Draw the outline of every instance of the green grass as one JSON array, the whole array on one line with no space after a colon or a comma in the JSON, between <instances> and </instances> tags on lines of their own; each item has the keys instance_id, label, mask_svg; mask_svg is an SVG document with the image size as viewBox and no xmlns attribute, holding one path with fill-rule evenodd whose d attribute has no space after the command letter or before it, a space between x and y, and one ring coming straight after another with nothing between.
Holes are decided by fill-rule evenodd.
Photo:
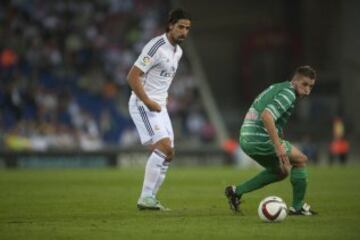
<instances>
[{"instance_id":1,"label":"green grass","mask_svg":"<svg viewBox=\"0 0 360 240\"><path fill-rule=\"evenodd\" d=\"M314 167L309 169L310 177L307 200L321 215L314 217L288 217L284 222L276 224L261 223L257 215L257 206L261 199L269 195L278 195L289 203L291 199L291 187L288 179L280 183L273 184L255 192L245 195L243 207L244 216L230 213L222 191L227 184L236 183L256 174L259 170L241 170L229 168L170 168L167 178L159 195L160 200L174 211L168 212L140 212L135 207L143 177L143 169L82 169L60 170L0 170L0 239L34 239L38 240L45 239L116 239L120 240L139 239L242 239L360 239L360 165L342 168Z\"/></svg>"}]
</instances>

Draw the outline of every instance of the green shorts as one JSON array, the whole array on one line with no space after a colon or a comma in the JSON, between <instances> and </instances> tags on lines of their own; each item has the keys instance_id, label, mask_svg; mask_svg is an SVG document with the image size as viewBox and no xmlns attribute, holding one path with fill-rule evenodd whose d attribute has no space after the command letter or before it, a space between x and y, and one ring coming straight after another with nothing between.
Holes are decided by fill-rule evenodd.
<instances>
[{"instance_id":1,"label":"green shorts","mask_svg":"<svg viewBox=\"0 0 360 240\"><path fill-rule=\"evenodd\" d=\"M266 168L278 168L279 166L279 160L276 154L275 149L273 144L270 140L266 142L249 142L246 138L240 137L240 145L243 151L253 159L261 165ZM291 143L285 140L281 139L280 141L285 147L286 152L289 157L291 152L292 147Z\"/></svg>"}]
</instances>

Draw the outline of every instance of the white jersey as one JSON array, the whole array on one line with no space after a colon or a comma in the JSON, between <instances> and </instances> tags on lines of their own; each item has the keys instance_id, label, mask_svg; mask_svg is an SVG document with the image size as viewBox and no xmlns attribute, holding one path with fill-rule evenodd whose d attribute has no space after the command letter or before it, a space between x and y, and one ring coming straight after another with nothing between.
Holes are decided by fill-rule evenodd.
<instances>
[{"instance_id":1,"label":"white jersey","mask_svg":"<svg viewBox=\"0 0 360 240\"><path fill-rule=\"evenodd\" d=\"M145 74L141 80L145 91L149 98L161 105L162 107L166 107L166 102L168 95L168 91L176 72L178 64L183 52L180 46L176 44L176 46L172 45L165 34L163 34L152 39L145 45L140 55L134 64L137 67ZM131 98L137 98L133 91Z\"/></svg>"}]
</instances>

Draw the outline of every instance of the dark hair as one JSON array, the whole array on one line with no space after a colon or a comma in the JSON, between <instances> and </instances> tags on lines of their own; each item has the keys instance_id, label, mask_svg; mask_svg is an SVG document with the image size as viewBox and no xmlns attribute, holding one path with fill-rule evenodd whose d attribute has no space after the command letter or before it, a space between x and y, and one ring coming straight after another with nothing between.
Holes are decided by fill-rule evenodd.
<instances>
[{"instance_id":1,"label":"dark hair","mask_svg":"<svg viewBox=\"0 0 360 240\"><path fill-rule=\"evenodd\" d=\"M191 21L191 15L187 12L180 8L179 8L172 10L169 14L168 23L166 29L167 33L169 30L169 25L171 24L175 24L178 20L182 19L186 19Z\"/></svg>"},{"instance_id":2,"label":"dark hair","mask_svg":"<svg viewBox=\"0 0 360 240\"><path fill-rule=\"evenodd\" d=\"M316 79L316 72L311 66L305 65L307 66L301 66L296 69L295 74L299 74L309 78L312 79Z\"/></svg>"}]
</instances>

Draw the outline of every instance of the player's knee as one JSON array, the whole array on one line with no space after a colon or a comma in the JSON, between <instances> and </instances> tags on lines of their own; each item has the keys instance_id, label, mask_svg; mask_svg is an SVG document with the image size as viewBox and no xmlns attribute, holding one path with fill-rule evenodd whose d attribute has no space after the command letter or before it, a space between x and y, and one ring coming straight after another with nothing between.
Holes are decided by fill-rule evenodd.
<instances>
[{"instance_id":1,"label":"player's knee","mask_svg":"<svg viewBox=\"0 0 360 240\"><path fill-rule=\"evenodd\" d=\"M161 142L157 144L156 143L156 148L161 151L165 156L166 154L166 160L171 161L173 159L174 155L174 150L171 146L170 142L168 141L165 141Z\"/></svg>"},{"instance_id":2,"label":"player's knee","mask_svg":"<svg viewBox=\"0 0 360 240\"><path fill-rule=\"evenodd\" d=\"M300 155L296 158L295 158L293 162L291 163L293 167L299 167L297 168L304 167L305 167L308 161L308 157L306 155L302 154Z\"/></svg>"},{"instance_id":3,"label":"player's knee","mask_svg":"<svg viewBox=\"0 0 360 240\"><path fill-rule=\"evenodd\" d=\"M167 146L165 152L166 155L166 159L167 161L171 161L174 157L174 150L175 149L171 148L171 146Z\"/></svg>"},{"instance_id":4,"label":"player's knee","mask_svg":"<svg viewBox=\"0 0 360 240\"><path fill-rule=\"evenodd\" d=\"M303 161L302 161L304 164L305 166L307 164L309 160L307 156L305 155L303 155Z\"/></svg>"},{"instance_id":5,"label":"player's knee","mask_svg":"<svg viewBox=\"0 0 360 240\"><path fill-rule=\"evenodd\" d=\"M302 154L299 158L299 161L297 161L296 167L305 167L308 161L308 157L306 155Z\"/></svg>"}]
</instances>

